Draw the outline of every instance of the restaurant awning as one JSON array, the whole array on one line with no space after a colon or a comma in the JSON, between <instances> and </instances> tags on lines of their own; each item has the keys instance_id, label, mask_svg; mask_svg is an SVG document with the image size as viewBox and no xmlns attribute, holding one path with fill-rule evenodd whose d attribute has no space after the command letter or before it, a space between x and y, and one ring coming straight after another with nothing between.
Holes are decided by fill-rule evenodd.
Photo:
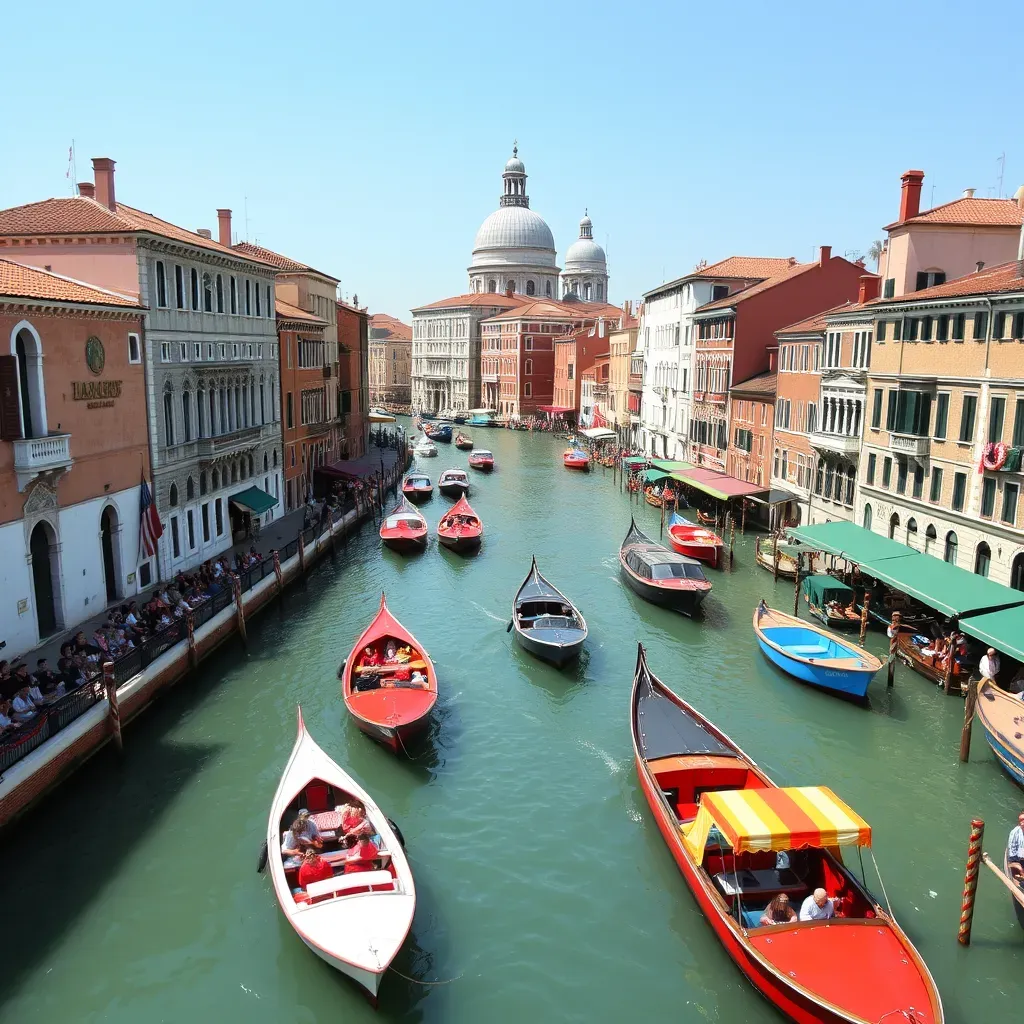
<instances>
[{"instance_id":1,"label":"restaurant awning","mask_svg":"<svg viewBox=\"0 0 1024 1024\"><path fill-rule=\"evenodd\" d=\"M582 434L588 438L595 441L601 441L615 439L617 436L616 431L605 428L597 427L581 430Z\"/></svg>"},{"instance_id":2,"label":"restaurant awning","mask_svg":"<svg viewBox=\"0 0 1024 1024\"><path fill-rule=\"evenodd\" d=\"M537 406L539 411L554 414L558 414L576 411L570 408L554 406L554 405Z\"/></svg>"},{"instance_id":3,"label":"restaurant awning","mask_svg":"<svg viewBox=\"0 0 1024 1024\"><path fill-rule=\"evenodd\" d=\"M806 577L803 581L801 589L805 596L809 597L811 603L819 608L823 608L828 601L837 600L847 605L854 595L854 591L844 582L829 574L820 573Z\"/></svg>"},{"instance_id":4,"label":"restaurant awning","mask_svg":"<svg viewBox=\"0 0 1024 1024\"><path fill-rule=\"evenodd\" d=\"M793 787L704 792L696 818L685 832L685 842L696 859L700 862L712 823L716 826L735 852L773 851L844 846L869 846L871 842L871 827L827 787Z\"/></svg>"},{"instance_id":5,"label":"restaurant awning","mask_svg":"<svg viewBox=\"0 0 1024 1024\"><path fill-rule=\"evenodd\" d=\"M278 499L256 486L252 486L231 496L229 500L245 510L258 515L278 505Z\"/></svg>"},{"instance_id":6,"label":"restaurant awning","mask_svg":"<svg viewBox=\"0 0 1024 1024\"><path fill-rule=\"evenodd\" d=\"M767 495L750 495L751 500L760 504L774 505L791 501L798 500L798 495L780 488L772 488Z\"/></svg>"},{"instance_id":7,"label":"restaurant awning","mask_svg":"<svg viewBox=\"0 0 1024 1024\"><path fill-rule=\"evenodd\" d=\"M673 473L673 477L683 483L696 488L720 500L768 492L768 487L739 479L718 471L705 468L694 467L677 473Z\"/></svg>"},{"instance_id":8,"label":"restaurant awning","mask_svg":"<svg viewBox=\"0 0 1024 1024\"><path fill-rule=\"evenodd\" d=\"M659 469L648 469L645 474L644 479L645 483L652 484L671 477L671 474Z\"/></svg>"},{"instance_id":9,"label":"restaurant awning","mask_svg":"<svg viewBox=\"0 0 1024 1024\"><path fill-rule=\"evenodd\" d=\"M965 633L1024 663L1024 606L1019 605L997 611L965 616L960 621L960 629Z\"/></svg>"},{"instance_id":10,"label":"restaurant awning","mask_svg":"<svg viewBox=\"0 0 1024 1024\"><path fill-rule=\"evenodd\" d=\"M651 465L668 473L680 471L693 468L693 464L685 461L679 461L656 459L651 459Z\"/></svg>"}]
</instances>

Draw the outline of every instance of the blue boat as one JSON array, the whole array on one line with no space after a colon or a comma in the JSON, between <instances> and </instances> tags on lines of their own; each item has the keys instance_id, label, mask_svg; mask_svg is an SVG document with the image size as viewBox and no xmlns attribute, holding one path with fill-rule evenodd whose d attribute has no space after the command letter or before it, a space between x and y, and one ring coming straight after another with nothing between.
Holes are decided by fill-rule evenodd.
<instances>
[{"instance_id":1,"label":"blue boat","mask_svg":"<svg viewBox=\"0 0 1024 1024\"><path fill-rule=\"evenodd\" d=\"M987 742L1003 768L1019 785L1024 786L1024 744L1021 740L1020 720L1024 714L1024 702L1016 695L1002 690L991 679L982 679L979 689L976 710L976 716L983 729Z\"/></svg>"},{"instance_id":2,"label":"blue boat","mask_svg":"<svg viewBox=\"0 0 1024 1024\"><path fill-rule=\"evenodd\" d=\"M864 699L873 676L882 668L882 663L877 657L823 628L770 608L762 601L754 611L753 627L762 650L769 660L789 674L809 684L846 697Z\"/></svg>"},{"instance_id":3,"label":"blue boat","mask_svg":"<svg viewBox=\"0 0 1024 1024\"><path fill-rule=\"evenodd\" d=\"M452 424L442 424L430 428L428 435L432 441L438 442L449 443L452 441Z\"/></svg>"},{"instance_id":4,"label":"blue boat","mask_svg":"<svg viewBox=\"0 0 1024 1024\"><path fill-rule=\"evenodd\" d=\"M494 427L498 425L492 414L493 410L480 409L476 410L471 410L466 425L485 427Z\"/></svg>"}]
</instances>

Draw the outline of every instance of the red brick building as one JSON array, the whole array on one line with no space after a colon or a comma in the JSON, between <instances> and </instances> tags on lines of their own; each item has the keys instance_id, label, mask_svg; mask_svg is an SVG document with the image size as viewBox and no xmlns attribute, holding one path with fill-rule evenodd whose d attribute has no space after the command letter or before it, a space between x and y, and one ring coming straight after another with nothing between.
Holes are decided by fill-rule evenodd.
<instances>
[{"instance_id":1,"label":"red brick building","mask_svg":"<svg viewBox=\"0 0 1024 1024\"><path fill-rule=\"evenodd\" d=\"M369 397L368 334L369 315L367 308L359 308L355 295L352 304L336 302L339 351L338 412L342 425L339 459L353 459L361 457L366 451L368 428Z\"/></svg>"},{"instance_id":2,"label":"red brick building","mask_svg":"<svg viewBox=\"0 0 1024 1024\"><path fill-rule=\"evenodd\" d=\"M776 379L774 353L770 353L770 370L730 388L729 445L725 470L734 477L768 487L771 479L771 460L775 405Z\"/></svg>"},{"instance_id":3,"label":"red brick building","mask_svg":"<svg viewBox=\"0 0 1024 1024\"><path fill-rule=\"evenodd\" d=\"M581 408L581 386L584 372L592 367L598 355L608 355L607 324L603 321L589 324L554 340L554 375L552 404L546 410L555 415L578 421Z\"/></svg>"}]
</instances>

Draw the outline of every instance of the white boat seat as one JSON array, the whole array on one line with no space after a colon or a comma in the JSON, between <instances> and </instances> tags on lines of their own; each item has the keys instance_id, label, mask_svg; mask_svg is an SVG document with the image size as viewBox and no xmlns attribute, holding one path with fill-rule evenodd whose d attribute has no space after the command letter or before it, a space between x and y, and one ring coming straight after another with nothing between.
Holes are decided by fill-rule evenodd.
<instances>
[{"instance_id":1,"label":"white boat seat","mask_svg":"<svg viewBox=\"0 0 1024 1024\"><path fill-rule=\"evenodd\" d=\"M336 876L332 878L310 883L305 889L310 899L327 895L344 895L349 891L370 887L387 885L394 889L397 885L397 880L391 875L390 871L381 870L377 871L355 872Z\"/></svg>"},{"instance_id":2,"label":"white boat seat","mask_svg":"<svg viewBox=\"0 0 1024 1024\"><path fill-rule=\"evenodd\" d=\"M805 657L813 657L824 656L828 654L828 648L820 644L800 644L796 645L788 645L783 649L790 653Z\"/></svg>"}]
</instances>

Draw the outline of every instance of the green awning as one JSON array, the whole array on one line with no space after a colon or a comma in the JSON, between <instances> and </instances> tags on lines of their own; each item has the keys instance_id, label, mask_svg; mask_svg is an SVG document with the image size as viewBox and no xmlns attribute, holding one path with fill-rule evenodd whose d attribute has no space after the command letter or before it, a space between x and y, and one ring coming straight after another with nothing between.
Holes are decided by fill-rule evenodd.
<instances>
[{"instance_id":1,"label":"green awning","mask_svg":"<svg viewBox=\"0 0 1024 1024\"><path fill-rule=\"evenodd\" d=\"M852 589L843 582L835 577L828 574L815 574L804 579L802 586L802 592L816 608L823 608L828 601L838 600L843 606L848 605L854 593Z\"/></svg>"},{"instance_id":2,"label":"green awning","mask_svg":"<svg viewBox=\"0 0 1024 1024\"><path fill-rule=\"evenodd\" d=\"M648 461L647 457L626 457L621 460L622 465L629 467L642 465L646 465Z\"/></svg>"},{"instance_id":3,"label":"green awning","mask_svg":"<svg viewBox=\"0 0 1024 1024\"><path fill-rule=\"evenodd\" d=\"M667 473L671 473L693 468L693 464L683 461L676 461L651 459L651 465Z\"/></svg>"},{"instance_id":4,"label":"green awning","mask_svg":"<svg viewBox=\"0 0 1024 1024\"><path fill-rule=\"evenodd\" d=\"M1019 606L963 618L960 622L960 628L965 633L1024 663L1024 606Z\"/></svg>"},{"instance_id":5,"label":"green awning","mask_svg":"<svg viewBox=\"0 0 1024 1024\"><path fill-rule=\"evenodd\" d=\"M230 501L256 514L261 514L279 504L277 499L255 485L231 496Z\"/></svg>"},{"instance_id":6,"label":"green awning","mask_svg":"<svg viewBox=\"0 0 1024 1024\"><path fill-rule=\"evenodd\" d=\"M644 479L645 483L652 484L658 482L671 476L671 474L659 469L647 469Z\"/></svg>"}]
</instances>

